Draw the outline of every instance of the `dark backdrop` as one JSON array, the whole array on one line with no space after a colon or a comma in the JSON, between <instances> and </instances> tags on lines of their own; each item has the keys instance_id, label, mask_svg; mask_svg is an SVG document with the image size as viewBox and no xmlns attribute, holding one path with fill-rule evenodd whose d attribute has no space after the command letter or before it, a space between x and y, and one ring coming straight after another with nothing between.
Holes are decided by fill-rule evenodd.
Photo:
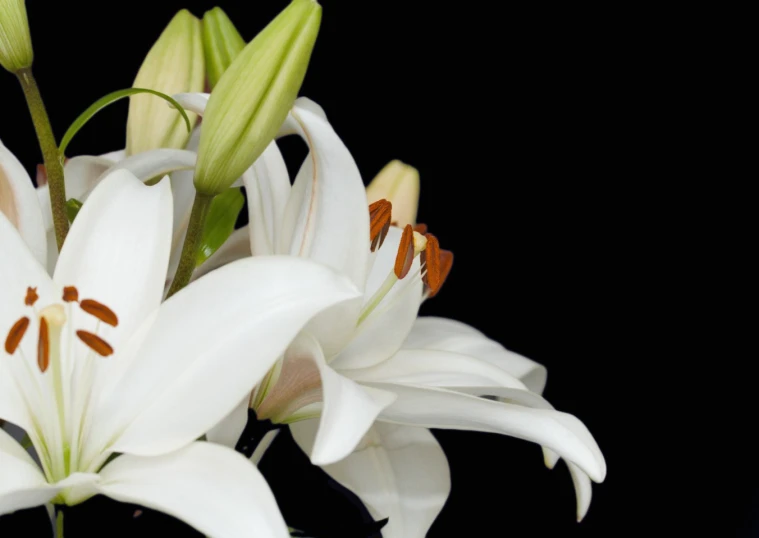
<instances>
[{"instance_id":1,"label":"dark backdrop","mask_svg":"<svg viewBox=\"0 0 759 538\"><path fill-rule=\"evenodd\" d=\"M667 155L667 129L651 110L677 57L649 49L655 30L629 13L543 6L516 8L507 3L417 3L405 1L355 2L325 0L322 30L302 93L320 103L354 156L367 182L389 159L398 158L418 167L423 182L419 220L428 223L443 245L455 253L454 269L441 295L423 306L423 314L446 316L470 323L509 348L548 366L547 398L559 409L576 415L587 424L608 459L608 481L597 486L587 520L577 525L572 485L565 466L548 472L536 446L491 434L436 431L452 466L453 494L429 536L614 536L627 532L671 532L716 517L725 536L750 525L751 458L737 475L702 452L702 441L723 428L699 403L709 396L671 397L689 382L681 372L694 366L677 329L682 296L682 275L666 263L682 246L680 228L661 216L669 207L687 202L688 192L673 200L666 184L674 163L655 165L653 158ZM107 92L130 86L143 57L172 15L184 6L199 16L215 5L213 1L131 1L101 9L84 2L28 1L36 55L35 70L58 137L83 108ZM0 125L0 137L31 171L40 158L19 88L11 76L0 72L0 90L5 108ZM121 103L100 114L71 144L69 154L97 154L123 147L127 104ZM283 1L248 2L218 0L248 40L287 3ZM334 521L344 517L327 495L308 496L300 469L287 478L299 493L283 493L286 514L296 511L299 498L315 503L307 513ZM715 476L729 475L730 487L706 485ZM695 429L681 424L694 413L703 419Z\"/></svg>"}]
</instances>

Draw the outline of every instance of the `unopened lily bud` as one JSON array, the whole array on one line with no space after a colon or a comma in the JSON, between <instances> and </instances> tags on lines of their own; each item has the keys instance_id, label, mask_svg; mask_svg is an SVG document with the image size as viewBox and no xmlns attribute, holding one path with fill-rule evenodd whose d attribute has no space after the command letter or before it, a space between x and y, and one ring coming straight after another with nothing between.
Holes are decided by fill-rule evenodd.
<instances>
[{"instance_id":1,"label":"unopened lily bud","mask_svg":"<svg viewBox=\"0 0 759 538\"><path fill-rule=\"evenodd\" d=\"M206 109L199 146L194 186L200 193L214 195L224 191L263 153L286 118L302 84L321 22L321 6L314 0L293 0L290 5L247 45L224 73L211 95Z\"/></svg>"},{"instance_id":2,"label":"unopened lily bud","mask_svg":"<svg viewBox=\"0 0 759 538\"><path fill-rule=\"evenodd\" d=\"M207 77L211 89L215 88L222 75L245 46L245 42L230 19L221 8L216 7L204 14L203 21L203 40Z\"/></svg>"},{"instance_id":3,"label":"unopened lily bud","mask_svg":"<svg viewBox=\"0 0 759 538\"><path fill-rule=\"evenodd\" d=\"M203 90L205 73L201 26L201 21L185 9L177 13L148 53L133 83L133 87L152 89L168 95L190 92L199 92ZM168 106L166 102L151 95L141 94L130 97L129 113L127 127L127 154L130 155L159 148L183 148L190 135L181 114L176 110ZM191 122L195 122L197 116L188 112Z\"/></svg>"},{"instance_id":4,"label":"unopened lily bud","mask_svg":"<svg viewBox=\"0 0 759 538\"><path fill-rule=\"evenodd\" d=\"M25 0L0 0L0 64L7 70L13 73L31 67L33 60L33 52L25 4Z\"/></svg>"},{"instance_id":5,"label":"unopened lily bud","mask_svg":"<svg viewBox=\"0 0 759 538\"><path fill-rule=\"evenodd\" d=\"M382 199L386 199L392 203L393 224L402 227L408 224L414 225L417 215L420 191L420 180L419 173L416 169L397 160L393 160L382 169L367 187L367 196L369 203Z\"/></svg>"}]
</instances>

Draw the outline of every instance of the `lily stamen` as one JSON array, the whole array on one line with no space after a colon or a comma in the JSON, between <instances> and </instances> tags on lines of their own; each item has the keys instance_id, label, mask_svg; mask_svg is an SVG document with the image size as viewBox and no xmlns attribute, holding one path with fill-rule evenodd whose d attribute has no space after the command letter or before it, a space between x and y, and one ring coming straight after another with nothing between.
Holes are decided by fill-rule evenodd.
<instances>
[{"instance_id":1,"label":"lily stamen","mask_svg":"<svg viewBox=\"0 0 759 538\"><path fill-rule=\"evenodd\" d=\"M37 288L28 287L26 296L24 301L26 306L33 306L39 298L37 292Z\"/></svg>"},{"instance_id":2,"label":"lily stamen","mask_svg":"<svg viewBox=\"0 0 759 538\"><path fill-rule=\"evenodd\" d=\"M418 233L424 235L426 234L428 230L428 226L426 224L422 223L417 223L419 224L414 225L413 230Z\"/></svg>"},{"instance_id":3,"label":"lily stamen","mask_svg":"<svg viewBox=\"0 0 759 538\"><path fill-rule=\"evenodd\" d=\"M27 317L22 317L11 328L5 342L5 350L9 355L13 355L20 344L30 324L30 319Z\"/></svg>"},{"instance_id":4,"label":"lily stamen","mask_svg":"<svg viewBox=\"0 0 759 538\"><path fill-rule=\"evenodd\" d=\"M395 276L399 279L403 279L408 274L415 256L415 251L413 241L414 234L411 225L407 225L404 229L401 239L394 267Z\"/></svg>"},{"instance_id":5,"label":"lily stamen","mask_svg":"<svg viewBox=\"0 0 759 538\"><path fill-rule=\"evenodd\" d=\"M427 248L422 254L421 262L422 266L422 278L425 285L425 298L432 298L438 293L451 270L453 261L453 252L440 249L438 240L433 234L426 234L427 244Z\"/></svg>"},{"instance_id":6,"label":"lily stamen","mask_svg":"<svg viewBox=\"0 0 759 538\"><path fill-rule=\"evenodd\" d=\"M77 337L86 345L96 353L104 357L112 355L114 351L113 347L104 340L95 334L82 330L78 330L76 333Z\"/></svg>"},{"instance_id":7,"label":"lily stamen","mask_svg":"<svg viewBox=\"0 0 759 538\"><path fill-rule=\"evenodd\" d=\"M370 230L371 252L374 252L383 245L391 224L392 204L388 201L383 199L375 202L369 205L370 219Z\"/></svg>"},{"instance_id":8,"label":"lily stamen","mask_svg":"<svg viewBox=\"0 0 759 538\"><path fill-rule=\"evenodd\" d=\"M43 374L47 369L50 363L50 338L47 320L42 316L39 321L38 351L37 356L38 367Z\"/></svg>"},{"instance_id":9,"label":"lily stamen","mask_svg":"<svg viewBox=\"0 0 759 538\"><path fill-rule=\"evenodd\" d=\"M62 300L65 302L79 302L79 294L77 288L73 286L64 287Z\"/></svg>"},{"instance_id":10,"label":"lily stamen","mask_svg":"<svg viewBox=\"0 0 759 538\"><path fill-rule=\"evenodd\" d=\"M115 327L118 325L118 318L112 310L103 304L91 299L85 299L80 302L80 309L96 318L102 322Z\"/></svg>"}]
</instances>

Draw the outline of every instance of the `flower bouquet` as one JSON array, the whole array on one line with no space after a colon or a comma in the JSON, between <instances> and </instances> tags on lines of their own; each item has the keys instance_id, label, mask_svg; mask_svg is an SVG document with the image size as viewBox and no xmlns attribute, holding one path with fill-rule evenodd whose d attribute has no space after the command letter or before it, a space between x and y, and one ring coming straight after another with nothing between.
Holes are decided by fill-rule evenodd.
<instances>
[{"instance_id":1,"label":"flower bouquet","mask_svg":"<svg viewBox=\"0 0 759 538\"><path fill-rule=\"evenodd\" d=\"M52 535L67 535L67 512L98 495L135 506L134 517L149 509L181 520L200 534L216 538L314 536L288 526L258 465L285 431L311 460L362 503L374 523L350 536L424 537L449 496L451 485L446 457L429 428L491 431L540 444L548 468L565 459L576 490L578 521L588 512L592 481L604 481L606 462L592 436L576 417L557 411L541 396L546 380L546 368L505 348L473 328L453 320L418 316L420 304L440 294L454 259L428 225L416 222L420 188L418 171L402 162L391 161L366 188L354 159L318 104L298 95L320 27L322 8L315 0L294 0L248 44L219 7L199 19L183 9L172 19L145 58L132 87L115 91L92 104L57 141L32 72L34 52L24 0L0 0L0 64L20 82L43 155L34 183L13 153L0 143L0 516L39 506L47 507ZM69 142L103 107L129 97L126 149L98 156L67 155ZM292 181L276 140L293 134L308 145L308 155ZM235 227L241 212L247 212L248 225Z\"/></svg>"}]
</instances>

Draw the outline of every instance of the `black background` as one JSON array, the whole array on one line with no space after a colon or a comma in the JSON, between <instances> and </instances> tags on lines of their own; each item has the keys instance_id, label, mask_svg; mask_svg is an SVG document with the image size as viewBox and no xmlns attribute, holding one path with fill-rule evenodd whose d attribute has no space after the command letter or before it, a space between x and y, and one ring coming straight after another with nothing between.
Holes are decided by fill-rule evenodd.
<instances>
[{"instance_id":1,"label":"black background","mask_svg":"<svg viewBox=\"0 0 759 538\"><path fill-rule=\"evenodd\" d=\"M689 324L684 313L707 296L691 269L670 263L691 247L691 227L675 210L691 204L695 186L681 187L677 161L666 159L676 141L669 84L685 54L660 37L656 14L542 5L526 8L487 3L325 2L321 33L302 93L320 103L354 156L367 183L389 159L398 158L420 169L423 187L419 217L455 256L454 268L441 295L424 305L421 313L451 317L471 324L508 347L549 367L546 397L558 408L584 420L608 459L607 482L596 486L587 520L577 525L571 480L563 464L553 471L545 469L537 446L490 434L436 431L450 462L454 493L428 536L616 536L630 531L669 535L716 521L723 537L741 530L752 537L751 491L755 489L753 444L740 442L731 428L734 420L711 407L717 396L690 376L695 370L708 375L711 384L722 384L731 369L729 355L709 355L711 374L701 366L710 334ZM145 53L176 11L185 6L199 16L214 3L136 0L95 9L87 3L28 1L36 57L34 69L58 137L82 110L105 93L130 86ZM0 137L31 171L40 158L19 87L10 74L0 73L0 93L4 107ZM72 142L68 154L97 154L124 147L126 102L102 112ZM312 508L282 507L286 514L302 513L333 522L347 517L324 495L308 495L309 480L293 470L287 484L299 494L274 486L288 502L310 501ZM287 2L219 2L249 41ZM705 446L714 439L721 447L736 446L728 457Z\"/></svg>"}]
</instances>

